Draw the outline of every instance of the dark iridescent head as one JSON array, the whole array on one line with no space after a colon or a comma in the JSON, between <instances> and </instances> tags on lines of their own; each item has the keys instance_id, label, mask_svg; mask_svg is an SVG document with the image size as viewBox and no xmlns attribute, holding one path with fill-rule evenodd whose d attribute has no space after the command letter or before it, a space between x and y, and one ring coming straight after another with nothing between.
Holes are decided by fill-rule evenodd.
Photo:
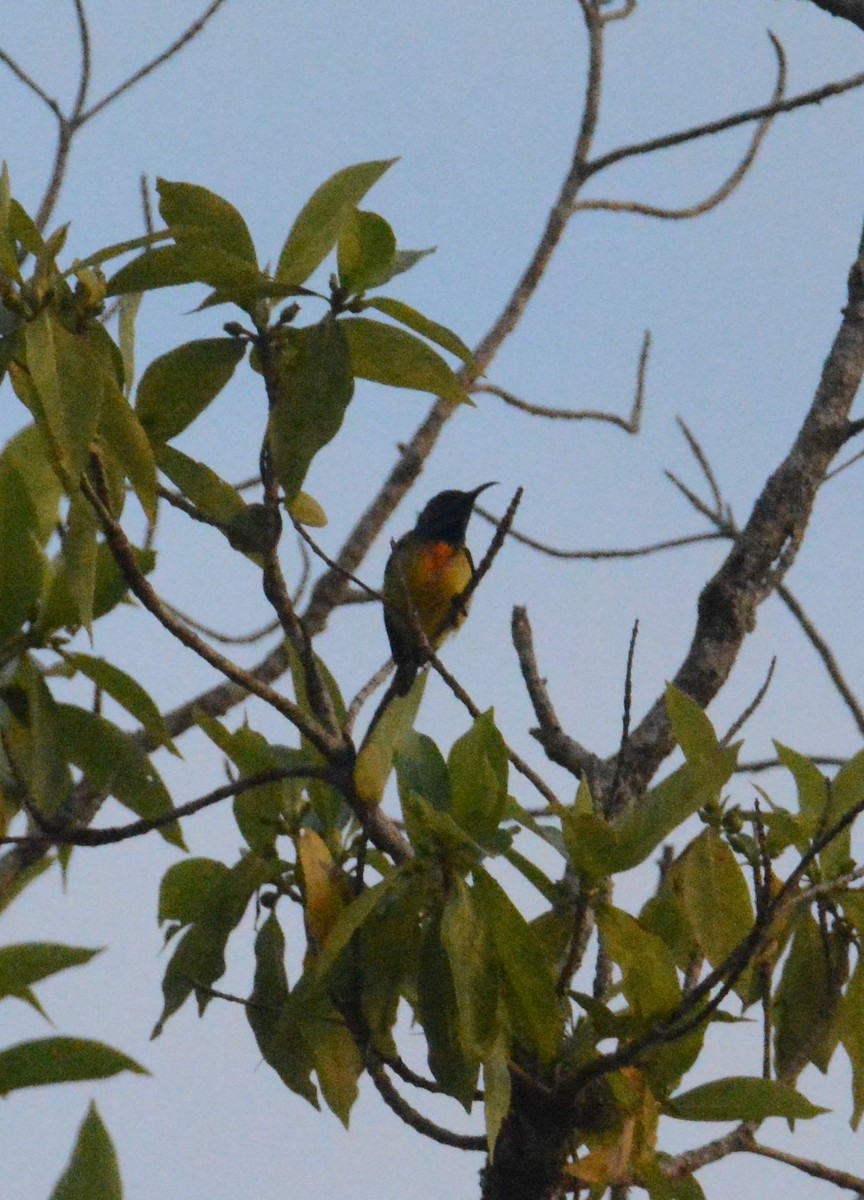
<instances>
[{"instance_id":1,"label":"dark iridescent head","mask_svg":"<svg viewBox=\"0 0 864 1200\"><path fill-rule=\"evenodd\" d=\"M468 523L477 497L483 490L494 485L494 481L482 485L471 491L447 490L436 495L426 505L418 518L414 532L420 537L427 540L445 542L454 545L460 545L464 542Z\"/></svg>"}]
</instances>

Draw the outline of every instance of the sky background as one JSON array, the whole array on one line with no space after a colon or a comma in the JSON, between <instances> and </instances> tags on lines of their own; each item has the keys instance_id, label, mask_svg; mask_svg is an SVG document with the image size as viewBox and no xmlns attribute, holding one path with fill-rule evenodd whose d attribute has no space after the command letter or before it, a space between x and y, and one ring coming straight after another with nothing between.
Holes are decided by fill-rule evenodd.
<instances>
[{"instance_id":1,"label":"sky background","mask_svg":"<svg viewBox=\"0 0 864 1200\"><path fill-rule=\"evenodd\" d=\"M744 185L719 210L691 223L587 212L573 221L528 314L489 370L490 380L537 404L629 412L643 331L653 332L643 431L635 439L610 425L535 421L486 395L452 419L423 475L362 571L376 585L389 545L437 490L501 481L485 500L500 514L517 485L526 488L517 528L556 547L629 547L705 528L662 473L668 467L704 495L704 486L674 419L681 415L700 439L739 522L793 440L838 324L864 212L864 91L779 119ZM88 124L77 140L55 223L72 221L68 253L81 255L142 232L139 174L202 184L229 198L245 216L264 260L274 261L297 211L321 181L350 162L401 156L364 203L390 220L402 245L439 250L387 290L476 343L497 316L532 251L570 160L583 89L587 42L574 0L296 2L229 0L192 47ZM14 1200L46 1200L92 1094L119 1151L127 1200L275 1200L321 1192L362 1200L475 1195L481 1158L434 1145L402 1126L364 1080L349 1132L287 1091L260 1057L241 1009L213 1002L201 1022L189 1003L150 1044L165 963L155 917L158 880L178 854L156 837L74 855L66 892L52 872L3 915L2 943L42 939L109 948L88 967L51 980L38 992L61 1032L99 1038L138 1058L154 1076L15 1093L2 1107L0 1158ZM533 723L508 635L512 604L528 605L540 664L565 729L600 755L617 747L626 648L634 618L641 620L633 689L637 720L675 671L691 637L698 591L726 553L717 542L629 563L551 562L509 541L446 658L482 709L493 704L503 733L567 799L573 780L544 761L527 731ZM597 153L768 101L775 82L769 26L788 51L790 93L861 70L863 34L801 0L727 0L721 5L643 0L631 19L610 25ZM861 741L811 649L781 604L769 600L712 717L723 730L750 701L776 654L778 667L768 699L747 728L745 759L770 756L773 735L807 753L854 754ZM820 495L807 542L788 581L834 649L854 689L864 678L860 554L864 468L846 472ZM333 553L428 407L424 396L360 384L340 437L316 459L306 486L329 513L319 542ZM224 544L167 516L156 584L166 599L223 630L241 633L268 620L254 571L225 553ZM592 181L587 196L686 206L714 191L746 149L747 129L623 165ZM173 39L204 5L89 0L93 45L93 99L97 99ZM75 91L78 52L71 4L55 0L4 0L0 45L66 105ZM172 706L216 682L209 668L178 653L154 622L126 611L97 626L96 650L136 675L162 705ZM179 444L232 480L253 474L265 407L258 378L245 368ZM51 166L54 118L6 71L0 70L1 148L17 198L35 209ZM860 1172L861 1136L848 1132L849 1078L841 1053L827 1081L809 1068L799 1087L836 1115L798 1124L793 1137L778 1120L763 1127L764 1140ZM350 696L388 654L379 611L355 606L335 615L319 649ZM190 316L199 294L178 288L145 298L138 319L139 364L192 337L218 335L227 309ZM794 1199L838 1194L781 1166L739 1156L700 1175L710 1200L744 1188ZM178 804L220 782L220 768L201 737L186 737L183 762L158 760ZM185 828L192 853L235 861L239 839L227 808L199 814ZM466 714L433 678L420 722L445 747L466 728ZM686 1082L753 1068L756 1026L736 1033L743 1057L712 1056ZM231 943L226 989L249 991L252 918ZM4 1004L0 1045L49 1032L29 1008ZM664 1121L662 1144L671 1151L704 1142L722 1128ZM252 705L237 711L274 740L289 740L284 725ZM0 397L0 436L19 428L23 411L7 386ZM448 1106L420 1100L426 1113L460 1128L481 1129ZM654 880L652 874L621 883L620 903L637 905ZM776 799L792 801L788 782L778 773L758 777ZM491 530L475 517L469 542L481 554ZM300 573L296 552L285 548L289 580ZM407 1054L420 1064L418 1037L407 1034ZM535 799L518 778L510 786L526 804ZM741 780L735 797L749 804L753 788ZM107 822L125 819L109 804Z\"/></svg>"}]
</instances>

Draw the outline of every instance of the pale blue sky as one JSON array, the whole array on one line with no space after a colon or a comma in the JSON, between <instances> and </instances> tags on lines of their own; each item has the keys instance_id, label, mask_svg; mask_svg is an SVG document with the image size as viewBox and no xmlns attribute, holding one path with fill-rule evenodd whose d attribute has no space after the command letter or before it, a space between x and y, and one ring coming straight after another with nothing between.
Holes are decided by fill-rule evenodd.
<instances>
[{"instance_id":1,"label":"pale blue sky","mask_svg":"<svg viewBox=\"0 0 864 1200\"><path fill-rule=\"evenodd\" d=\"M227 196L246 216L263 258L274 258L299 207L323 179L349 162L401 155L367 200L393 224L402 245L439 251L389 290L474 342L495 318L530 253L569 161L583 84L585 40L574 0L302 3L230 0L193 47L82 131L56 221L72 220L70 247L77 254L139 233L138 174L194 181ZM500 479L489 501L499 512L517 484L527 489L517 524L527 533L566 548L633 545L703 528L662 475L664 466L701 486L674 419L681 414L701 439L739 521L796 432L837 325L864 209L864 93L788 116L776 123L749 178L726 206L694 223L658 223L600 212L574 221L529 313L490 371L491 380L539 404L628 410L643 330L653 330L643 433L634 439L607 425L535 423L486 396L457 416L389 532L400 533L434 491ZM142 1061L155 1076L17 1094L3 1105L2 1160L14 1200L46 1200L93 1094L119 1150L128 1200L274 1200L322 1192L358 1200L474 1196L480 1157L438 1147L402 1127L365 1081L349 1134L285 1090L259 1056L241 1010L213 1003L202 1022L188 1005L154 1044L146 1040L161 1003L155 889L175 854L155 838L74 856L67 893L52 874L3 917L3 942L42 938L110 947L93 965L48 984L40 992L60 1031L104 1038ZM525 730L533 723L508 638L511 605L528 604L539 657L563 721L578 740L605 754L618 740L623 667L632 619L642 621L634 684L637 715L651 702L687 648L700 587L724 554L717 543L631 564L553 564L509 543L476 600L471 620L446 655L482 708L493 703L504 733L567 796L571 781L541 759ZM635 16L608 28L608 69L597 147L603 150L764 102L774 87L768 25L787 46L792 92L862 69L863 35L801 0L727 0L721 5L642 0ZM860 740L786 611L769 601L729 686L710 713L722 728L749 702L775 653L780 659L771 695L748 731L747 758L766 756L775 735L805 751L853 753ZM864 678L859 551L864 472L851 471L825 489L790 585L808 606L856 684ZM427 407L423 396L361 386L341 437L317 459L307 485L332 518L319 540L332 551ZM242 632L267 616L252 570L232 567L216 543L169 521L157 582L168 599L223 627ZM587 194L682 206L712 192L742 154L748 134L739 130L712 142L634 161L595 180ZM167 42L204 6L187 0L139 5L91 0L95 99ZM72 94L76 53L71 5L54 0L5 0L0 42L53 94ZM210 670L174 654L166 634L126 614L100 630L96 651L117 657L166 705L212 683ZM232 479L253 471L264 403L257 377L244 370L183 443ZM44 186L53 142L52 122L7 71L0 74L1 157L8 161L14 193L32 207ZM801 1089L837 1115L797 1126L793 1148L855 1170L861 1142L848 1133L848 1076L841 1057L828 1082L807 1071ZM387 655L378 612L339 612L320 648L349 694ZM139 317L140 363L180 341L217 332L228 311L185 316L197 300L189 289L146 298ZM758 1159L720 1164L703 1178L710 1200L744 1187L803 1199L837 1192ZM209 810L186 829L192 852L232 860L239 843L227 812ZM191 738L185 764L164 764L178 803L206 790L219 768ZM465 728L466 717L432 680L422 724L445 744ZM234 941L226 988L248 990L252 921ZM2 1043L42 1034L35 1013L5 1004ZM669 1124L669 1149L707 1141L712 1128ZM16 429L22 409L4 389L0 434ZM250 707L250 719L275 739L287 738L283 727ZM375 584L388 546L384 538L363 572ZM419 1102L429 1114L466 1128L449 1107ZM482 551L489 529L476 519L469 540ZM789 1133L773 1121L765 1140L790 1145ZM728 1074L730 1061L714 1059L705 1069ZM786 797L781 778L759 781Z\"/></svg>"}]
</instances>

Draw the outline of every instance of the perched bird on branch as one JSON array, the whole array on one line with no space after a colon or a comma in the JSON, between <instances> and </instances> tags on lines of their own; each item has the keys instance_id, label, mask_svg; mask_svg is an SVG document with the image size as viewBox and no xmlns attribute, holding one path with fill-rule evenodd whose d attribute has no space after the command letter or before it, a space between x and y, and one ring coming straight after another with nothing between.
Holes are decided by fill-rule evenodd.
<instances>
[{"instance_id":1,"label":"perched bird on branch","mask_svg":"<svg viewBox=\"0 0 864 1200\"><path fill-rule=\"evenodd\" d=\"M486 483L470 491L448 490L435 495L424 507L413 530L402 536L394 545L384 575L385 624L396 668L393 689L397 695L406 695L426 657L420 630L434 649L466 618L466 610L457 603L470 584L474 574L473 559L465 544L466 531L477 496L494 483Z\"/></svg>"}]
</instances>

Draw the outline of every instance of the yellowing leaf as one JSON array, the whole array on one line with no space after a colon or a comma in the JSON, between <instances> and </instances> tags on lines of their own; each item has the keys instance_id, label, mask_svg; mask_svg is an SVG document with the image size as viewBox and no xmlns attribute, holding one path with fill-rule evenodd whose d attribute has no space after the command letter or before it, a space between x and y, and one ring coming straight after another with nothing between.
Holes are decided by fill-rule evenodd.
<instances>
[{"instance_id":1,"label":"yellowing leaf","mask_svg":"<svg viewBox=\"0 0 864 1200\"><path fill-rule=\"evenodd\" d=\"M303 877L304 901L304 914L306 929L314 951L323 947L338 918L350 900L350 889L346 878L340 868L336 865L326 844L313 829L303 829L297 841L297 853Z\"/></svg>"}]
</instances>

